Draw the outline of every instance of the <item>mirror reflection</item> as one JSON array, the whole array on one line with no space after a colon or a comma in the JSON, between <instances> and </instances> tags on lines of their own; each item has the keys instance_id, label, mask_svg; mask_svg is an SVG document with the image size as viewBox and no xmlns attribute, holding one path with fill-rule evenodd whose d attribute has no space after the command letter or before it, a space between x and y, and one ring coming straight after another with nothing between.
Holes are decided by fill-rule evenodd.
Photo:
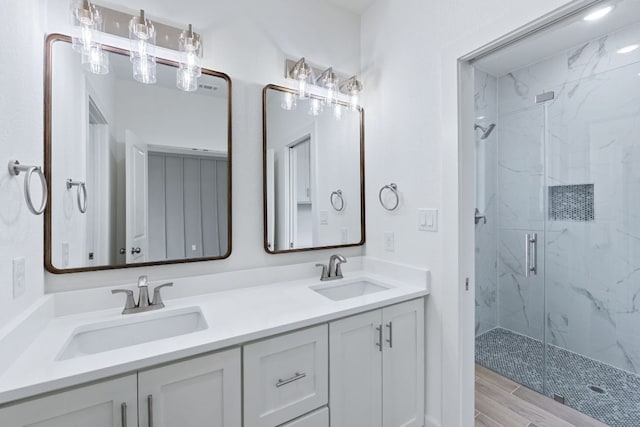
<instances>
[{"instance_id":1,"label":"mirror reflection","mask_svg":"<svg viewBox=\"0 0 640 427\"><path fill-rule=\"evenodd\" d=\"M299 98L294 91L269 84L263 92L264 138L265 238L265 249L272 253L333 247L364 244L362 109L352 110L344 104L324 105L319 98Z\"/></svg>"},{"instance_id":2,"label":"mirror reflection","mask_svg":"<svg viewBox=\"0 0 640 427\"><path fill-rule=\"evenodd\" d=\"M158 59L156 85L143 84L134 80L128 52L108 48L110 72L103 76L86 72L66 37L50 43L48 54L49 69L47 83L50 93L47 124L49 128L47 146L49 162L51 205L47 224L49 240L46 265L52 272L121 267L131 264L178 262L226 257L229 253L230 184L229 79L223 74L204 70L196 92L186 92L176 89L176 67Z\"/></svg>"}]
</instances>

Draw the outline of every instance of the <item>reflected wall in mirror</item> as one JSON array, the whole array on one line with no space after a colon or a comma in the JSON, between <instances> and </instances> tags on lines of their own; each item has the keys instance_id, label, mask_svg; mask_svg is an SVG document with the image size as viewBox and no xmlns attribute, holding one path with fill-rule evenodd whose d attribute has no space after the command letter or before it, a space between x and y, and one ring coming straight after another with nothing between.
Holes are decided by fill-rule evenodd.
<instances>
[{"instance_id":1,"label":"reflected wall in mirror","mask_svg":"<svg viewBox=\"0 0 640 427\"><path fill-rule=\"evenodd\" d=\"M324 105L319 97L298 99L296 91L270 84L263 89L263 111L264 209L265 251L273 253L363 245L365 238L364 217L364 155L363 110L350 110L345 103L340 102L338 106Z\"/></svg>"},{"instance_id":2,"label":"reflected wall in mirror","mask_svg":"<svg viewBox=\"0 0 640 427\"><path fill-rule=\"evenodd\" d=\"M226 258L231 252L231 155L230 78L224 74L204 69L197 92L183 92L176 87L176 63L158 58L156 85L147 85L134 81L128 51L103 46L109 56L110 69L108 75L96 75L85 71L67 36L51 35L47 43L45 156L51 202L46 218L45 263L49 271L58 273Z\"/></svg>"}]
</instances>

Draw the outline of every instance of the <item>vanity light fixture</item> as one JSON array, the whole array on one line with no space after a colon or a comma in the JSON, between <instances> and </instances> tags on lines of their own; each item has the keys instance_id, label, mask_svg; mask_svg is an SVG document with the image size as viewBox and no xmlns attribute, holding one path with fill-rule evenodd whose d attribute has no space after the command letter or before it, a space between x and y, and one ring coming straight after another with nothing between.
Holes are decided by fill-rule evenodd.
<instances>
[{"instance_id":1,"label":"vanity light fixture","mask_svg":"<svg viewBox=\"0 0 640 427\"><path fill-rule=\"evenodd\" d=\"M107 74L109 70L108 59L108 55L102 49L100 42L100 37L104 27L104 22L103 17L99 9L88 0L72 0L70 4L70 18L74 33L72 37L72 46L74 50L81 54L81 63L86 70L96 74Z\"/></svg>"},{"instance_id":2,"label":"vanity light fixture","mask_svg":"<svg viewBox=\"0 0 640 427\"><path fill-rule=\"evenodd\" d=\"M330 105L334 104L336 100L335 95L338 88L338 79L336 75L333 71L333 67L330 67L325 70L322 73L316 80L316 84L326 89L325 102L326 104Z\"/></svg>"},{"instance_id":3,"label":"vanity light fixture","mask_svg":"<svg viewBox=\"0 0 640 427\"><path fill-rule=\"evenodd\" d=\"M289 75L298 82L298 94L301 99L308 96L307 88L307 84L309 79L311 75L311 67L307 63L304 57L297 61L294 65L289 71Z\"/></svg>"},{"instance_id":4,"label":"vanity light fixture","mask_svg":"<svg viewBox=\"0 0 640 427\"><path fill-rule=\"evenodd\" d=\"M129 36L131 44L130 55L130 59L133 65L133 76L135 80L145 84L156 84L156 59L155 55L156 33L155 28L152 22L145 18L144 10L140 10L140 15L132 17L129 23Z\"/></svg>"},{"instance_id":5,"label":"vanity light fixture","mask_svg":"<svg viewBox=\"0 0 640 427\"><path fill-rule=\"evenodd\" d=\"M624 54L632 52L639 48L640 46L639 44L631 44L633 45L626 46L618 50L617 51L618 54Z\"/></svg>"},{"instance_id":6,"label":"vanity light fixture","mask_svg":"<svg viewBox=\"0 0 640 427\"><path fill-rule=\"evenodd\" d=\"M353 76L347 80L340 85L340 89L345 91L349 96L349 105L352 110L356 110L358 107L359 99L359 95L363 89L362 83L357 79L357 76Z\"/></svg>"},{"instance_id":7,"label":"vanity light fixture","mask_svg":"<svg viewBox=\"0 0 640 427\"><path fill-rule=\"evenodd\" d=\"M609 6L604 7L596 10L586 15L583 19L585 21L596 21L602 18L607 15L613 10L613 6L609 5Z\"/></svg>"},{"instance_id":8,"label":"vanity light fixture","mask_svg":"<svg viewBox=\"0 0 640 427\"><path fill-rule=\"evenodd\" d=\"M182 32L179 39L180 63L176 75L176 82L179 89L190 92L198 90L198 78L202 75L200 63L202 56L202 47L201 38L198 33L193 32L192 25L189 24L188 29Z\"/></svg>"}]
</instances>

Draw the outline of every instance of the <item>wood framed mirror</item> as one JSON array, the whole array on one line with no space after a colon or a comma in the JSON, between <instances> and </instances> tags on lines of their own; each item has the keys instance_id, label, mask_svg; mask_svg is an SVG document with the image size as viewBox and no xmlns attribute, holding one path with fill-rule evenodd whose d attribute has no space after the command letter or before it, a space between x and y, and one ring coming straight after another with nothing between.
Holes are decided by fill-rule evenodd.
<instances>
[{"instance_id":1,"label":"wood framed mirror","mask_svg":"<svg viewBox=\"0 0 640 427\"><path fill-rule=\"evenodd\" d=\"M109 73L105 75L92 74L81 63L81 56L73 50L70 37L53 33L46 40L45 100L45 170L51 202L45 213L45 267L54 274L224 259L231 254L231 193L232 189L231 80L226 74L203 68L197 91L185 93L176 87L176 62L157 57L157 83L150 85L133 80L129 51L114 47L102 45L109 61Z\"/></svg>"},{"instance_id":2,"label":"wood framed mirror","mask_svg":"<svg viewBox=\"0 0 640 427\"><path fill-rule=\"evenodd\" d=\"M271 254L335 248L364 245L365 239L364 166L364 112L361 107L353 110L342 100L330 105L323 105L323 99L315 95L300 99L295 90L268 84L263 90L263 180L264 202L264 249Z\"/></svg>"}]
</instances>

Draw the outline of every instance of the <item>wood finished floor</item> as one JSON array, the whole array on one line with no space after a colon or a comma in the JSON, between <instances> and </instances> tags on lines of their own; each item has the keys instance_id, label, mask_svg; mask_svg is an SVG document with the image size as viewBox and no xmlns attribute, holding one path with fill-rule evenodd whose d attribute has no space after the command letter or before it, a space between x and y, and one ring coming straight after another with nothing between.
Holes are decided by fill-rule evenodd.
<instances>
[{"instance_id":1,"label":"wood finished floor","mask_svg":"<svg viewBox=\"0 0 640 427\"><path fill-rule=\"evenodd\" d=\"M475 426L496 427L605 427L607 426L567 406L561 404L476 364L475 395Z\"/></svg>"}]
</instances>

